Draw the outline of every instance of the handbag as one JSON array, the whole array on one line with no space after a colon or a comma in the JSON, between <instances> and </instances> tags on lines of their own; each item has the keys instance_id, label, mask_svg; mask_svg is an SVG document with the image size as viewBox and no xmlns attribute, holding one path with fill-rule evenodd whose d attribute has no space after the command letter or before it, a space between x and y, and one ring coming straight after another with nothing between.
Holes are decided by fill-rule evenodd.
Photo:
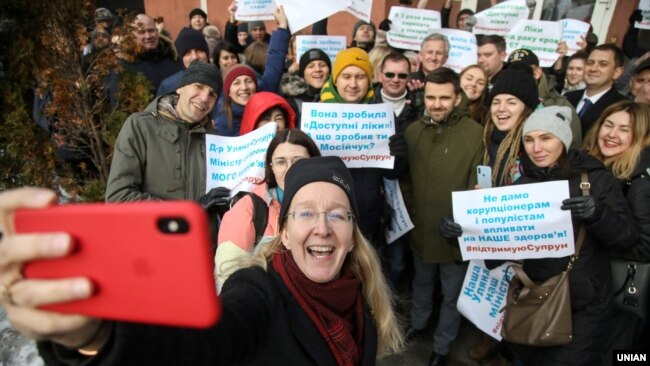
<instances>
[{"instance_id":1,"label":"handbag","mask_svg":"<svg viewBox=\"0 0 650 366\"><path fill-rule=\"evenodd\" d=\"M610 261L612 273L614 293L613 298L614 305L619 309L629 312L643 319L647 318L650 305L650 263L639 262L615 258L611 258Z\"/></svg>"},{"instance_id":2,"label":"handbag","mask_svg":"<svg viewBox=\"0 0 650 366\"><path fill-rule=\"evenodd\" d=\"M569 344L572 340L572 323L569 278L569 274L578 256L585 237L585 226L581 225L575 247L575 254L571 256L566 269L559 274L550 278L539 284L532 281L521 267L513 266L515 275L510 282L506 300L506 306L501 310L505 312L501 332L502 338L509 342L534 346L551 346ZM583 195L589 195L590 186L586 173L582 173L580 186Z\"/></svg>"}]
</instances>

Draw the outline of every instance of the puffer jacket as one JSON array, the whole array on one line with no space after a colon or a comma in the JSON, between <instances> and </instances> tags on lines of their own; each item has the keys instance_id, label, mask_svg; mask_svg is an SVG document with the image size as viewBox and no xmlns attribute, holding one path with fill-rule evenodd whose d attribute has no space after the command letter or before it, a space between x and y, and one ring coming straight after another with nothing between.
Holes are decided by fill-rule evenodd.
<instances>
[{"instance_id":1,"label":"puffer jacket","mask_svg":"<svg viewBox=\"0 0 650 366\"><path fill-rule=\"evenodd\" d=\"M240 135L243 135L254 130L261 115L270 109L276 107L280 107L286 112L288 119L285 128L295 128L295 113L287 101L287 100L276 94L271 92L259 92L252 95L244 109L240 129Z\"/></svg>"},{"instance_id":2,"label":"puffer jacket","mask_svg":"<svg viewBox=\"0 0 650 366\"><path fill-rule=\"evenodd\" d=\"M174 109L178 96L174 94L170 94L154 99L143 112L133 114L127 118L117 137L111 168L107 184L106 202L118 202L156 199L163 200L198 200L205 192L206 183L205 150L205 124L209 122L199 123L190 123L176 118Z\"/></svg>"}]
</instances>

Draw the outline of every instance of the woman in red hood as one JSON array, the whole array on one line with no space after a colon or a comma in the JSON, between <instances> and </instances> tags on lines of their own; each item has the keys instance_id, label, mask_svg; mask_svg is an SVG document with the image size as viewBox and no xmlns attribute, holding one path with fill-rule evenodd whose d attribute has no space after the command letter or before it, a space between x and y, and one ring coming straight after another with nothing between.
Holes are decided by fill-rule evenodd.
<instances>
[{"instance_id":1,"label":"woman in red hood","mask_svg":"<svg viewBox=\"0 0 650 366\"><path fill-rule=\"evenodd\" d=\"M272 92L257 92L251 96L244 109L240 130L240 135L243 135L256 129L270 122L276 122L278 125L278 131L288 128L294 128L296 124L296 115L286 99Z\"/></svg>"}]
</instances>

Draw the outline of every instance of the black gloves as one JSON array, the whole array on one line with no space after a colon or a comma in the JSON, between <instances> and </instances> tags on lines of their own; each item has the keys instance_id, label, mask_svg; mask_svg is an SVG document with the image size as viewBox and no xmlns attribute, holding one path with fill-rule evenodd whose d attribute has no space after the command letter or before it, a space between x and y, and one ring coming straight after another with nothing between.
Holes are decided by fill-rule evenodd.
<instances>
[{"instance_id":1,"label":"black gloves","mask_svg":"<svg viewBox=\"0 0 650 366\"><path fill-rule=\"evenodd\" d=\"M447 239L456 239L461 236L463 232L461 226L453 221L453 219L447 218L443 218L440 223L439 230L441 236Z\"/></svg>"},{"instance_id":2,"label":"black gloves","mask_svg":"<svg viewBox=\"0 0 650 366\"><path fill-rule=\"evenodd\" d=\"M391 23L392 22L388 19L383 19L379 24L378 29L385 31L390 31Z\"/></svg>"},{"instance_id":3,"label":"black gloves","mask_svg":"<svg viewBox=\"0 0 650 366\"><path fill-rule=\"evenodd\" d=\"M443 218L440 223L439 230L442 237L446 239L449 244L454 247L459 248L458 237L462 236L462 227L458 224L454 222L452 218Z\"/></svg>"},{"instance_id":4,"label":"black gloves","mask_svg":"<svg viewBox=\"0 0 650 366\"><path fill-rule=\"evenodd\" d=\"M632 25L634 25L635 21L642 21L643 19L642 11L640 9L637 9L630 15L629 19L629 23Z\"/></svg>"},{"instance_id":5,"label":"black gloves","mask_svg":"<svg viewBox=\"0 0 650 366\"><path fill-rule=\"evenodd\" d=\"M205 210L209 210L213 208L220 207L227 207L230 202L230 190L225 187L218 187L212 189L206 194L201 197L198 202Z\"/></svg>"},{"instance_id":6,"label":"black gloves","mask_svg":"<svg viewBox=\"0 0 650 366\"><path fill-rule=\"evenodd\" d=\"M389 138L389 147L390 155L397 157L406 157L408 153L407 143L402 133L396 133Z\"/></svg>"},{"instance_id":7,"label":"black gloves","mask_svg":"<svg viewBox=\"0 0 650 366\"><path fill-rule=\"evenodd\" d=\"M561 207L562 210L571 210L572 216L585 221L590 222L596 221L600 218L603 209L602 205L593 198L593 196L575 196L577 197L572 197L563 201L563 205Z\"/></svg>"}]
</instances>

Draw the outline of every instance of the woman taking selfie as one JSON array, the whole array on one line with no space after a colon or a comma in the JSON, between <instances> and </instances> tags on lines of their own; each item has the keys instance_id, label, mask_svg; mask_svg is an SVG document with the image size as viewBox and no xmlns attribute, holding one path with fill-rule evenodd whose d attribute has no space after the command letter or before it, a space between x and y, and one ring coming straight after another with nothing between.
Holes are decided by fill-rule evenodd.
<instances>
[{"instance_id":1,"label":"woman taking selfie","mask_svg":"<svg viewBox=\"0 0 650 366\"><path fill-rule=\"evenodd\" d=\"M27 262L40 258L65 256L71 245L70 236L63 234L19 235L7 230L0 246L0 282L2 289L0 300L12 324L24 334L39 341L39 350L47 364L78 364L88 357L93 364L108 365L374 365L378 357L399 350L403 338L392 310L389 290L382 275L377 255L362 235L356 223L357 208L351 175L338 157L317 157L297 161L285 177L284 197L279 216L280 234L257 254L253 264L234 273L224 285L221 295L223 313L220 323L205 330L106 321L75 315L65 315L39 310L35 306L92 297L91 282L86 278L35 280L22 278L20 274ZM5 228L14 227L10 217L15 209L22 207L44 207L56 199L53 192L29 188L0 193L0 215Z\"/></svg>"}]
</instances>

